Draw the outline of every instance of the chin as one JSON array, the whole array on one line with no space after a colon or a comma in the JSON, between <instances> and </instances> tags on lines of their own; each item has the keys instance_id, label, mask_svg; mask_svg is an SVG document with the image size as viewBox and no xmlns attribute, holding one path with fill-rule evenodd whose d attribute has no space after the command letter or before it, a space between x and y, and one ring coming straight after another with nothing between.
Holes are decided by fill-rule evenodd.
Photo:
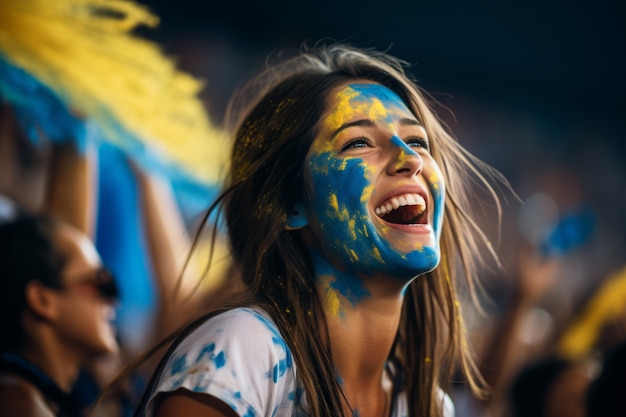
<instances>
[{"instance_id":1,"label":"chin","mask_svg":"<svg viewBox=\"0 0 626 417\"><path fill-rule=\"evenodd\" d=\"M106 350L102 353L106 353L113 354L119 352L120 348L118 343L114 336L108 342L106 345Z\"/></svg>"},{"instance_id":2,"label":"chin","mask_svg":"<svg viewBox=\"0 0 626 417\"><path fill-rule=\"evenodd\" d=\"M109 335L103 336L97 346L95 346L94 353L96 356L100 356L109 354L113 354L119 352L120 347L113 333Z\"/></svg>"},{"instance_id":3,"label":"chin","mask_svg":"<svg viewBox=\"0 0 626 417\"><path fill-rule=\"evenodd\" d=\"M437 268L437 264L430 265L426 265L422 264L418 265L410 264L411 265L404 264L400 265L392 266L386 269L383 273L394 278L399 281L404 283L408 283L414 279L420 276L430 272Z\"/></svg>"},{"instance_id":4,"label":"chin","mask_svg":"<svg viewBox=\"0 0 626 417\"><path fill-rule=\"evenodd\" d=\"M415 276L421 275L432 271L438 267L441 257L440 252L438 247L426 247L419 251L415 251L407 255L407 259L409 259L414 268Z\"/></svg>"}]
</instances>

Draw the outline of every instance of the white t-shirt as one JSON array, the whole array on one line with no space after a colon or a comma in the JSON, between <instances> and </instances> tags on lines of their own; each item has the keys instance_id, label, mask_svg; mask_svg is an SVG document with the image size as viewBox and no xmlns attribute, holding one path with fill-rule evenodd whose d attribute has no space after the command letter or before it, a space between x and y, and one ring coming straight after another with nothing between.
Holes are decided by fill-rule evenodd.
<instances>
[{"instance_id":1,"label":"white t-shirt","mask_svg":"<svg viewBox=\"0 0 626 417\"><path fill-rule=\"evenodd\" d=\"M302 399L304 391L297 378L296 367L290 350L269 315L261 310L250 308L237 308L212 317L184 338L171 355L163 369L146 404L144 417L154 416L154 400L158 393L170 392L183 388L193 392L210 394L228 404L238 415L247 417L260 416L293 417L307 415L297 405L304 406ZM393 417L406 417L408 413L406 395L401 393L396 396ZM454 412L451 400L446 395L444 399L445 417L454 417Z\"/></svg>"}]
</instances>

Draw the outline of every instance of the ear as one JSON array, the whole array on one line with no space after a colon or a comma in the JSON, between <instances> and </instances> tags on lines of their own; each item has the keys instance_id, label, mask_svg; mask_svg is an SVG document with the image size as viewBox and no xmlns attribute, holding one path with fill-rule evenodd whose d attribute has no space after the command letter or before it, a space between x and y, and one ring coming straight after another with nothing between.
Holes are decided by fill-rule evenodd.
<instances>
[{"instance_id":1,"label":"ear","mask_svg":"<svg viewBox=\"0 0 626 417\"><path fill-rule=\"evenodd\" d=\"M308 225L308 218L306 214L306 211L302 203L296 203L293 209L289 211L285 228L287 230L297 230L302 228Z\"/></svg>"},{"instance_id":2,"label":"ear","mask_svg":"<svg viewBox=\"0 0 626 417\"><path fill-rule=\"evenodd\" d=\"M39 318L48 321L52 321L56 319L57 315L57 310L58 300L52 289L48 288L38 281L34 280L26 284L25 293L26 305L33 314Z\"/></svg>"}]
</instances>

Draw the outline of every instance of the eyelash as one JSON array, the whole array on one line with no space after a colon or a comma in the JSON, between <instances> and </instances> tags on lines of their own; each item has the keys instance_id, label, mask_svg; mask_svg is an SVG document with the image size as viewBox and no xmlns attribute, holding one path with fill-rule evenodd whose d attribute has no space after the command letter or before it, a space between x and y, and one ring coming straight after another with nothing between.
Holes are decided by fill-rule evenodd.
<instances>
[{"instance_id":1,"label":"eyelash","mask_svg":"<svg viewBox=\"0 0 626 417\"><path fill-rule=\"evenodd\" d=\"M344 151L350 148L363 147L369 146L372 143L366 138L362 137L358 137L350 140L341 148L341 151Z\"/></svg>"},{"instance_id":2,"label":"eyelash","mask_svg":"<svg viewBox=\"0 0 626 417\"><path fill-rule=\"evenodd\" d=\"M428 141L420 137L415 136L417 137L410 137L405 140L407 144L415 143L419 145L417 146L424 148L427 152L429 149L429 145Z\"/></svg>"},{"instance_id":3,"label":"eyelash","mask_svg":"<svg viewBox=\"0 0 626 417\"><path fill-rule=\"evenodd\" d=\"M370 140L364 137L360 137L349 140L341 149L342 152L350 148L365 147L371 144ZM410 146L413 144L417 144L418 146L423 148L427 151L429 150L429 146L428 142L424 139L420 137L414 136L416 137L410 137L404 140Z\"/></svg>"}]
</instances>

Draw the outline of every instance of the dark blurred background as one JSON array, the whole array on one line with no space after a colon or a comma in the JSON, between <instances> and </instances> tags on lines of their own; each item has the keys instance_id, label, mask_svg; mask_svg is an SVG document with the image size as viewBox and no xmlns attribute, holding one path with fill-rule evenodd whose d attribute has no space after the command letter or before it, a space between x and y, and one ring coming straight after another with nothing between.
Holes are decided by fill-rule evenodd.
<instances>
[{"instance_id":1,"label":"dark blurred background","mask_svg":"<svg viewBox=\"0 0 626 417\"><path fill-rule=\"evenodd\" d=\"M330 39L386 50L411 64L411 71L421 84L457 117L451 124L458 137L477 153L505 169L512 168L508 163L498 164L498 160L530 150L542 152L590 146L590 142L602 142L620 151L624 149L621 121L626 105L626 65L624 57L626 33L624 1L569 2L405 2L391 0L384 2L342 2L322 0L314 2L290 2L279 0L264 2L246 0L214 2L191 0L151 0L143 2L162 18L157 30L146 31L146 35L159 40L168 52L177 57L183 67L207 82L204 94L210 114L219 122L227 99L238 83L262 66L267 57L283 49L296 49L302 43ZM473 146L476 141L490 146ZM451 118L444 110L442 117Z\"/></svg>"},{"instance_id":2,"label":"dark blurred background","mask_svg":"<svg viewBox=\"0 0 626 417\"><path fill-rule=\"evenodd\" d=\"M596 121L616 125L626 96L624 51L626 32L624 3L619 1L522 3L498 2L405 2L391 0L384 2L342 2L321 0L316 2L258 1L205 2L194 0L151 0L143 2L161 17L161 26L147 35L157 38L191 70L208 81L207 94L215 99L212 111L219 115L221 101L241 78L259 66L269 54L284 48L297 48L304 40L310 43L327 38L349 42L355 45L385 49L413 65L412 71L425 87L453 106L456 99L468 97L513 110L559 127L589 125Z\"/></svg>"},{"instance_id":3,"label":"dark blurred background","mask_svg":"<svg viewBox=\"0 0 626 417\"><path fill-rule=\"evenodd\" d=\"M246 78L262 68L267 58L285 50L295 50L302 44L328 39L384 50L408 62L415 78L441 105L436 109L463 145L505 174L523 202L536 194L548 195L561 214L578 213L581 207L591 206L595 220L593 237L572 245L572 275L562 279L571 287L572 299L589 292L606 274L624 263L626 243L626 208L624 120L626 93L625 73L626 7L622 1L568 2L416 2L390 0L383 2L344 2L321 0L315 2L251 1L148 0L143 2L162 18L159 28L141 33L160 42L168 53L176 57L182 68L207 82L202 95L211 116L220 123L226 102L235 88ZM487 230L501 245L497 248L507 264L511 265L516 245L506 243L527 236L528 223L519 227L519 205L510 197L499 238L496 230ZM540 209L526 218L534 219L537 228L555 219L541 218L545 213Z\"/></svg>"}]
</instances>

